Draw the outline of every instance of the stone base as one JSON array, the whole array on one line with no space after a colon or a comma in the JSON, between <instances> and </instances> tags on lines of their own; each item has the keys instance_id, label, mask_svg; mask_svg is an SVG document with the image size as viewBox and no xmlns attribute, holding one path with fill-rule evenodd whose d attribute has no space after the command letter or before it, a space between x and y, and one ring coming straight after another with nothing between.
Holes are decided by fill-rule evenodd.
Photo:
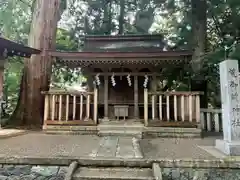
<instances>
[{"instance_id":1,"label":"stone base","mask_svg":"<svg viewBox=\"0 0 240 180\"><path fill-rule=\"evenodd\" d=\"M105 117L100 121L103 122L109 122L111 120L107 117Z\"/></svg>"},{"instance_id":2,"label":"stone base","mask_svg":"<svg viewBox=\"0 0 240 180\"><path fill-rule=\"evenodd\" d=\"M220 140L216 140L215 144L215 148L219 150L225 154L227 155L234 156L240 156L240 141L227 142L226 140L222 140L218 139Z\"/></svg>"}]
</instances>

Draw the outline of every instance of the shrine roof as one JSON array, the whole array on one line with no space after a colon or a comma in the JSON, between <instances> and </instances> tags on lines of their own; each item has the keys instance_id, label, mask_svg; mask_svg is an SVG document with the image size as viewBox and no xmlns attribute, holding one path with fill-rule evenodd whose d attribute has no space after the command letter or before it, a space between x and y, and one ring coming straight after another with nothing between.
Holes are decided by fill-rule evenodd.
<instances>
[{"instance_id":1,"label":"shrine roof","mask_svg":"<svg viewBox=\"0 0 240 180\"><path fill-rule=\"evenodd\" d=\"M7 56L16 56L25 57L29 57L33 54L39 54L41 51L37 49L31 48L18 43L12 41L4 38L0 37L0 52L4 53L3 52L6 50Z\"/></svg>"},{"instance_id":2,"label":"shrine roof","mask_svg":"<svg viewBox=\"0 0 240 180\"><path fill-rule=\"evenodd\" d=\"M164 43L162 34L157 34L153 35L133 35L99 36L84 36L84 46L81 52L50 52L52 56L57 57L57 61L66 65L73 65L80 66L88 64L150 64L175 63L186 63L190 61L192 56L192 52L185 50L165 50L169 47Z\"/></svg>"},{"instance_id":3,"label":"shrine roof","mask_svg":"<svg viewBox=\"0 0 240 180\"><path fill-rule=\"evenodd\" d=\"M102 36L85 36L84 39L84 44L83 51L87 51L102 52L106 51L115 52L140 52L146 51L144 52L153 51L157 51L162 50L167 47L163 40L163 36L160 34L156 34L154 35L128 35Z\"/></svg>"},{"instance_id":4,"label":"shrine roof","mask_svg":"<svg viewBox=\"0 0 240 180\"><path fill-rule=\"evenodd\" d=\"M51 56L56 57L57 57L57 62L67 65L82 66L84 66L90 64L155 64L155 65L159 64L163 64L188 63L191 59L192 55L191 51L182 50L184 51L169 51L135 52L50 52Z\"/></svg>"},{"instance_id":5,"label":"shrine roof","mask_svg":"<svg viewBox=\"0 0 240 180\"><path fill-rule=\"evenodd\" d=\"M156 58L160 57L164 58L165 57L190 57L192 56L192 52L191 51L183 50L174 51L176 50L172 51L161 51L141 52L111 52L107 51L103 52L89 52L85 51L77 52L67 52L55 51L51 51L50 54L55 57L71 59L73 59L77 58L77 59L81 58L85 59L100 58L147 58L156 57Z\"/></svg>"}]
</instances>

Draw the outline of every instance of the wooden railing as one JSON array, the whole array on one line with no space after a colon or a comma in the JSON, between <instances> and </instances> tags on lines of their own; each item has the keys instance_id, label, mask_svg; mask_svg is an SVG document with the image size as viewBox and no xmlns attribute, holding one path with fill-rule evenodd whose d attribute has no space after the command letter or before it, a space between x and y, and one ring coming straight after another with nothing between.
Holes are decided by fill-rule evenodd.
<instances>
[{"instance_id":1,"label":"wooden railing","mask_svg":"<svg viewBox=\"0 0 240 180\"><path fill-rule=\"evenodd\" d=\"M220 109L201 109L201 126L202 130L209 132L221 132L222 130L222 110Z\"/></svg>"},{"instance_id":2,"label":"wooden railing","mask_svg":"<svg viewBox=\"0 0 240 180\"><path fill-rule=\"evenodd\" d=\"M145 125L148 125L149 121L149 119L162 121L181 122L195 122L195 124L200 124L200 92L149 92L146 88L144 91L144 119ZM150 100L151 104L149 108L149 105L148 106ZM151 112L148 111L150 110Z\"/></svg>"},{"instance_id":3,"label":"wooden railing","mask_svg":"<svg viewBox=\"0 0 240 180\"><path fill-rule=\"evenodd\" d=\"M98 93L96 88L93 92L81 92L55 91L41 92L43 93L45 97L44 108L44 125L55 124L72 124L70 125L77 124L97 124L97 117L98 101L97 103L98 97Z\"/></svg>"}]
</instances>

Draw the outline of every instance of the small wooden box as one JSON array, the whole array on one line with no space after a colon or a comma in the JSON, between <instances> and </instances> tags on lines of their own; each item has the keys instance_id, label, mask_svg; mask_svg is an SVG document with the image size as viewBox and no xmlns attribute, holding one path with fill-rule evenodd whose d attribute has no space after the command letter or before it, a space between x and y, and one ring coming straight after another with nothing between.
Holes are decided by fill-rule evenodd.
<instances>
[{"instance_id":1,"label":"small wooden box","mask_svg":"<svg viewBox=\"0 0 240 180\"><path fill-rule=\"evenodd\" d=\"M115 118L116 116L118 120L120 118L118 117L123 117L125 121L126 116L127 118L128 116L128 110L129 106L123 105L115 105L114 108L114 112Z\"/></svg>"}]
</instances>

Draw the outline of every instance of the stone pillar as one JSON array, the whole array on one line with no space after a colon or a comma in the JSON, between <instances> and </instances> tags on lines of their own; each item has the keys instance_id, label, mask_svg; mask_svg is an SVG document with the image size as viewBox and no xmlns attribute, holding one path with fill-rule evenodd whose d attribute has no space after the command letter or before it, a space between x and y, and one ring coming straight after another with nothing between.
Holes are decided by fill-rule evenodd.
<instances>
[{"instance_id":1,"label":"stone pillar","mask_svg":"<svg viewBox=\"0 0 240 180\"><path fill-rule=\"evenodd\" d=\"M135 75L134 78L134 117L137 119L139 119L139 114L138 99L138 76Z\"/></svg>"},{"instance_id":2,"label":"stone pillar","mask_svg":"<svg viewBox=\"0 0 240 180\"><path fill-rule=\"evenodd\" d=\"M104 120L108 120L108 82L109 84L108 80L108 76L106 74L104 77Z\"/></svg>"},{"instance_id":3,"label":"stone pillar","mask_svg":"<svg viewBox=\"0 0 240 180\"><path fill-rule=\"evenodd\" d=\"M220 63L220 77L221 93L222 109L222 113L223 129L224 139L222 140L216 140L216 148L221 151L228 155L240 155L240 95L238 94L240 91L239 74L238 61L236 60L226 60Z\"/></svg>"}]
</instances>

